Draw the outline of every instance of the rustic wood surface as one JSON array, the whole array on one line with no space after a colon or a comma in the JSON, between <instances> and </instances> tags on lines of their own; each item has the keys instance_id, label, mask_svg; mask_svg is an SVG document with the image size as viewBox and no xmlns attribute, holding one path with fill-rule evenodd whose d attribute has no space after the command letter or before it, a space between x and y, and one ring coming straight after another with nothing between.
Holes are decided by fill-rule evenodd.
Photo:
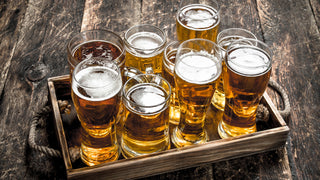
<instances>
[{"instance_id":1,"label":"rustic wood surface","mask_svg":"<svg viewBox=\"0 0 320 180\"><path fill-rule=\"evenodd\" d=\"M45 0L41 1L33 0L13 0L9 1L0 1L0 130L0 179L66 179L64 164L61 159L49 158L32 150L28 147L27 140L32 116L46 105L50 104L47 83L47 78L68 73L66 46L68 40L79 31L96 28L103 28L112 30L121 34L132 25L143 23L150 23L166 29L169 39L175 39L175 22L174 18L179 2L162 0L154 1L141 0L137 1L123 0L105 1L91 0ZM250 30L271 47L274 53L273 68L271 77L284 87L289 96L291 107L291 115L286 120L290 126L290 131L286 146L277 150L260 154L176 171L145 178L146 179L314 179L320 179L320 136L319 125L320 111L320 81L318 80L320 59L320 0L297 0L293 1L263 0L256 1L232 0L224 1L220 0L221 8L221 29L232 27L240 27ZM45 131L49 133L48 138L44 133L40 132L38 143L58 148L54 130L52 122L44 122ZM281 108L282 104L276 94L271 93L271 97L276 105Z\"/></svg>"}]
</instances>

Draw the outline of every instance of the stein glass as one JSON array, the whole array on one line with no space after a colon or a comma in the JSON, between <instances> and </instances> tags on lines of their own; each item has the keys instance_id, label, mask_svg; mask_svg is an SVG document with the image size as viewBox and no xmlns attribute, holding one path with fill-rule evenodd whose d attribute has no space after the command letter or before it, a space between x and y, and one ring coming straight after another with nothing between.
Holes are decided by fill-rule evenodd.
<instances>
[{"instance_id":1,"label":"stein glass","mask_svg":"<svg viewBox=\"0 0 320 180\"><path fill-rule=\"evenodd\" d=\"M124 43L121 37L117 34L111 31L105 30L87 30L89 31L84 31L77 34L69 41L67 47L68 61L70 69L70 75L72 75L72 71L78 63L86 59L93 57L99 57L114 61L118 65L122 71L124 67L125 63L125 56Z\"/></svg>"},{"instance_id":2,"label":"stein glass","mask_svg":"<svg viewBox=\"0 0 320 180\"><path fill-rule=\"evenodd\" d=\"M198 38L207 39L215 42L218 33L218 29L220 24L220 17L219 10L220 12L220 7L216 0L182 0L179 7L178 11L176 15L176 21L177 39L180 41L184 41L189 39Z\"/></svg>"},{"instance_id":3,"label":"stein glass","mask_svg":"<svg viewBox=\"0 0 320 180\"><path fill-rule=\"evenodd\" d=\"M121 73L118 67L114 62L101 58L91 58L82 61L74 68L72 79L72 90L71 94L74 105L83 130L81 148L81 159L88 165L94 165L118 159L119 155L119 148L115 136L115 120L119 110L119 106L121 99L121 92L122 84Z\"/></svg>"},{"instance_id":4,"label":"stein glass","mask_svg":"<svg viewBox=\"0 0 320 180\"><path fill-rule=\"evenodd\" d=\"M271 60L272 52L266 44L256 39L241 39L232 43L228 48L227 53L227 57L225 61L226 67L224 74L224 87L226 99L226 103L222 119L218 127L218 132L221 138L233 137L236 136L256 132L256 118L257 108L264 92L267 87L271 71Z\"/></svg>"},{"instance_id":5,"label":"stein glass","mask_svg":"<svg viewBox=\"0 0 320 180\"><path fill-rule=\"evenodd\" d=\"M125 84L122 91L123 103L125 107L125 115L122 122L123 127L122 132L121 141L122 155L126 158L134 157L161 151L166 150L170 148L169 125L169 105L171 90L170 84L164 79L158 75L150 74L141 74L129 79Z\"/></svg>"},{"instance_id":6,"label":"stein glass","mask_svg":"<svg viewBox=\"0 0 320 180\"><path fill-rule=\"evenodd\" d=\"M148 72L158 74L162 74L162 64L163 52L165 47L166 41L166 35L164 31L157 27L152 25L145 24L139 25L134 26L127 30L124 36L124 40L127 54L126 55L126 66L131 67L137 68L139 70L144 73Z\"/></svg>"},{"instance_id":7,"label":"stein glass","mask_svg":"<svg viewBox=\"0 0 320 180\"><path fill-rule=\"evenodd\" d=\"M217 43L221 48L222 46L222 69L226 68L224 60L225 60L225 57L228 46L233 42L237 40L245 38L249 38L256 39L256 37L254 34L247 30L239 28L230 28L222 31L218 34L217 39ZM213 96L212 103L216 108L223 111L225 106L225 96L223 86L223 70L219 80L217 84L216 89Z\"/></svg>"},{"instance_id":8,"label":"stein glass","mask_svg":"<svg viewBox=\"0 0 320 180\"><path fill-rule=\"evenodd\" d=\"M180 120L180 108L179 103L178 96L176 92L174 77L174 68L177 50L181 42L177 41L173 41L167 45L164 51L163 62L163 67L162 76L170 83L172 91L170 99L169 114L169 122L174 125L178 125Z\"/></svg>"},{"instance_id":9,"label":"stein glass","mask_svg":"<svg viewBox=\"0 0 320 180\"><path fill-rule=\"evenodd\" d=\"M207 110L210 105L215 88L215 86L221 73L221 48L211 41L203 39L191 39L183 42L179 47L176 57L175 68L174 67L175 73L176 93L177 91L181 110L180 121L179 125L174 130L171 139L174 145L178 148L194 144L200 144L205 143L208 139L207 134L204 128L204 124Z\"/></svg>"}]
</instances>

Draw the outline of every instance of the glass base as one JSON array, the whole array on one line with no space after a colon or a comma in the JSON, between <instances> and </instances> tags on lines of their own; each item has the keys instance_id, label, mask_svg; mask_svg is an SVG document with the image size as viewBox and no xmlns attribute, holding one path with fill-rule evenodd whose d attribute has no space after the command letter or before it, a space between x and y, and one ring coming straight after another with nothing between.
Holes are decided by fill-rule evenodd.
<instances>
[{"instance_id":1,"label":"glass base","mask_svg":"<svg viewBox=\"0 0 320 180\"><path fill-rule=\"evenodd\" d=\"M221 120L218 126L218 132L219 136L223 139L231 137L233 136L231 136L225 132L225 131L222 126L222 123Z\"/></svg>"},{"instance_id":2,"label":"glass base","mask_svg":"<svg viewBox=\"0 0 320 180\"><path fill-rule=\"evenodd\" d=\"M125 143L123 139L121 141L121 148L122 154L126 159L128 158L140 156L158 152L170 149L170 147L169 138L168 138L161 141L154 141L158 143L156 143L150 142L145 141L145 143L135 147L136 148L140 148L140 151L138 152L132 149ZM154 145L150 145L150 144L153 144ZM156 147L159 146L158 148ZM149 144L147 143L151 143Z\"/></svg>"},{"instance_id":3,"label":"glass base","mask_svg":"<svg viewBox=\"0 0 320 180\"><path fill-rule=\"evenodd\" d=\"M113 161L116 161L119 157L120 152L118 146L116 145L110 147L106 147L96 148L90 147L83 144L81 146L80 152L81 160L86 164L89 166L97 165L100 164Z\"/></svg>"},{"instance_id":4,"label":"glass base","mask_svg":"<svg viewBox=\"0 0 320 180\"><path fill-rule=\"evenodd\" d=\"M178 127L176 127L173 131L171 138L171 142L175 145L175 147L179 148L196 144L202 144L208 141L208 137L206 132L204 129L203 136L194 138L190 138L190 139L194 139L193 141L187 140L184 137L186 136L183 136L181 131L180 131ZM191 137L191 136L194 137L197 135L185 135Z\"/></svg>"},{"instance_id":5,"label":"glass base","mask_svg":"<svg viewBox=\"0 0 320 180\"><path fill-rule=\"evenodd\" d=\"M222 111L224 111L225 103L225 94L217 90L214 93L211 103L213 106Z\"/></svg>"}]
</instances>

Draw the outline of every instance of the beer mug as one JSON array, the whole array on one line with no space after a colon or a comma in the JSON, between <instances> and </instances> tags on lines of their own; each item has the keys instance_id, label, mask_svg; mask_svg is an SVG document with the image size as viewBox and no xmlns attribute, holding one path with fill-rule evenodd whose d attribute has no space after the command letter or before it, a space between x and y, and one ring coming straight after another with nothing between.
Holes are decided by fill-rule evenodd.
<instances>
[{"instance_id":1,"label":"beer mug","mask_svg":"<svg viewBox=\"0 0 320 180\"><path fill-rule=\"evenodd\" d=\"M180 121L179 125L173 131L171 139L174 145L178 148L194 144L200 144L205 143L208 139L207 134L204 128L204 124L207 110L210 105L215 88L215 86L221 73L221 48L211 41L203 39L191 39L181 43L177 52L175 66L175 73L176 93L177 91L181 110Z\"/></svg>"},{"instance_id":2,"label":"beer mug","mask_svg":"<svg viewBox=\"0 0 320 180\"><path fill-rule=\"evenodd\" d=\"M121 143L122 155L127 158L148 154L165 150L170 149L169 124L169 103L171 91L170 84L160 76L152 74L141 74L129 79L125 84L122 91L122 98L125 109L125 116L122 122L123 126L122 130Z\"/></svg>"},{"instance_id":3,"label":"beer mug","mask_svg":"<svg viewBox=\"0 0 320 180\"><path fill-rule=\"evenodd\" d=\"M233 42L237 40L245 38L249 38L256 39L256 37L254 34L247 30L239 28L230 28L222 31L218 34L217 39L217 43L221 48L222 46L222 69L226 68L224 60L225 60L225 57L228 46ZM216 89L213 96L212 103L216 108L223 111L225 106L225 96L223 86L223 70L219 80L217 84Z\"/></svg>"},{"instance_id":4,"label":"beer mug","mask_svg":"<svg viewBox=\"0 0 320 180\"><path fill-rule=\"evenodd\" d=\"M267 87L271 72L271 66L272 68L271 59L272 53L269 47L264 43L255 39L241 39L232 43L227 50L227 56L225 61L226 67L224 74L224 87L226 99L226 103L223 115L222 120L218 126L218 132L221 138L233 137L236 136L256 132L256 118L257 108L264 92Z\"/></svg>"},{"instance_id":5,"label":"beer mug","mask_svg":"<svg viewBox=\"0 0 320 180\"><path fill-rule=\"evenodd\" d=\"M121 37L117 34L111 31L105 30L87 30L89 31L84 31L77 34L68 42L67 47L68 61L70 69L70 75L72 75L72 71L78 63L86 59L93 57L99 57L114 61L118 65L122 71L124 67L125 63L125 50L124 43Z\"/></svg>"},{"instance_id":6,"label":"beer mug","mask_svg":"<svg viewBox=\"0 0 320 180\"><path fill-rule=\"evenodd\" d=\"M170 83L172 94L171 92L169 111L169 122L173 125L178 125L180 120L180 109L178 97L175 86L174 77L174 68L177 50L181 42L177 41L173 41L167 45L164 51L163 62L163 67L162 76Z\"/></svg>"},{"instance_id":7,"label":"beer mug","mask_svg":"<svg viewBox=\"0 0 320 180\"><path fill-rule=\"evenodd\" d=\"M157 27L152 25L144 24L142 25L138 25L134 26L127 30L124 36L124 40L127 54L126 55L126 63L125 63L127 67L133 67L139 70L144 73L149 73L162 74L162 65L163 51L165 47L166 43L166 35L164 31Z\"/></svg>"},{"instance_id":8,"label":"beer mug","mask_svg":"<svg viewBox=\"0 0 320 180\"><path fill-rule=\"evenodd\" d=\"M176 15L176 21L177 39L180 41L184 41L189 39L198 38L207 39L215 42L218 33L218 29L220 24L220 7L216 0L182 0L179 7L178 11Z\"/></svg>"},{"instance_id":9,"label":"beer mug","mask_svg":"<svg viewBox=\"0 0 320 180\"><path fill-rule=\"evenodd\" d=\"M88 165L94 165L106 162L117 160L119 156L119 149L115 135L115 120L119 110L119 105L121 101L121 94L122 82L120 70L114 62L100 58L92 58L81 61L74 69L72 79L72 90L71 94L78 118L84 131L83 131L81 147L81 159Z\"/></svg>"}]
</instances>

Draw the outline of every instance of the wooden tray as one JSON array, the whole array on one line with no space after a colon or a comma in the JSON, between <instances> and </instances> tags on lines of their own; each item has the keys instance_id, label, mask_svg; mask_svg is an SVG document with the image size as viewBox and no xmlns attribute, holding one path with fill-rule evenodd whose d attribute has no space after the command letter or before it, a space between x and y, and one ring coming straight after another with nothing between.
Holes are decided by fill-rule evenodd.
<instances>
[{"instance_id":1,"label":"wooden tray","mask_svg":"<svg viewBox=\"0 0 320 180\"><path fill-rule=\"evenodd\" d=\"M109 179L116 179L139 178L196 166L207 163L211 163L234 158L246 156L276 149L284 145L287 139L289 129L285 122L266 93L264 94L261 102L267 107L270 113L270 119L266 122L257 123L258 132L247 135L224 139L220 139L217 133L217 125L218 119L222 116L221 112L212 107L209 108L206 120L206 128L209 135L210 141L204 144L191 146L179 149L174 148L166 151L129 159L125 159L121 157L117 161L90 167L86 166L79 161L72 164L70 157L69 146L76 143L77 130L78 126L71 126L62 121L62 114L60 113L57 100L70 100L70 90L69 75L48 78L48 83L51 101L54 113L57 136L60 143L68 178L73 179L87 179L91 177Z\"/></svg>"}]
</instances>

